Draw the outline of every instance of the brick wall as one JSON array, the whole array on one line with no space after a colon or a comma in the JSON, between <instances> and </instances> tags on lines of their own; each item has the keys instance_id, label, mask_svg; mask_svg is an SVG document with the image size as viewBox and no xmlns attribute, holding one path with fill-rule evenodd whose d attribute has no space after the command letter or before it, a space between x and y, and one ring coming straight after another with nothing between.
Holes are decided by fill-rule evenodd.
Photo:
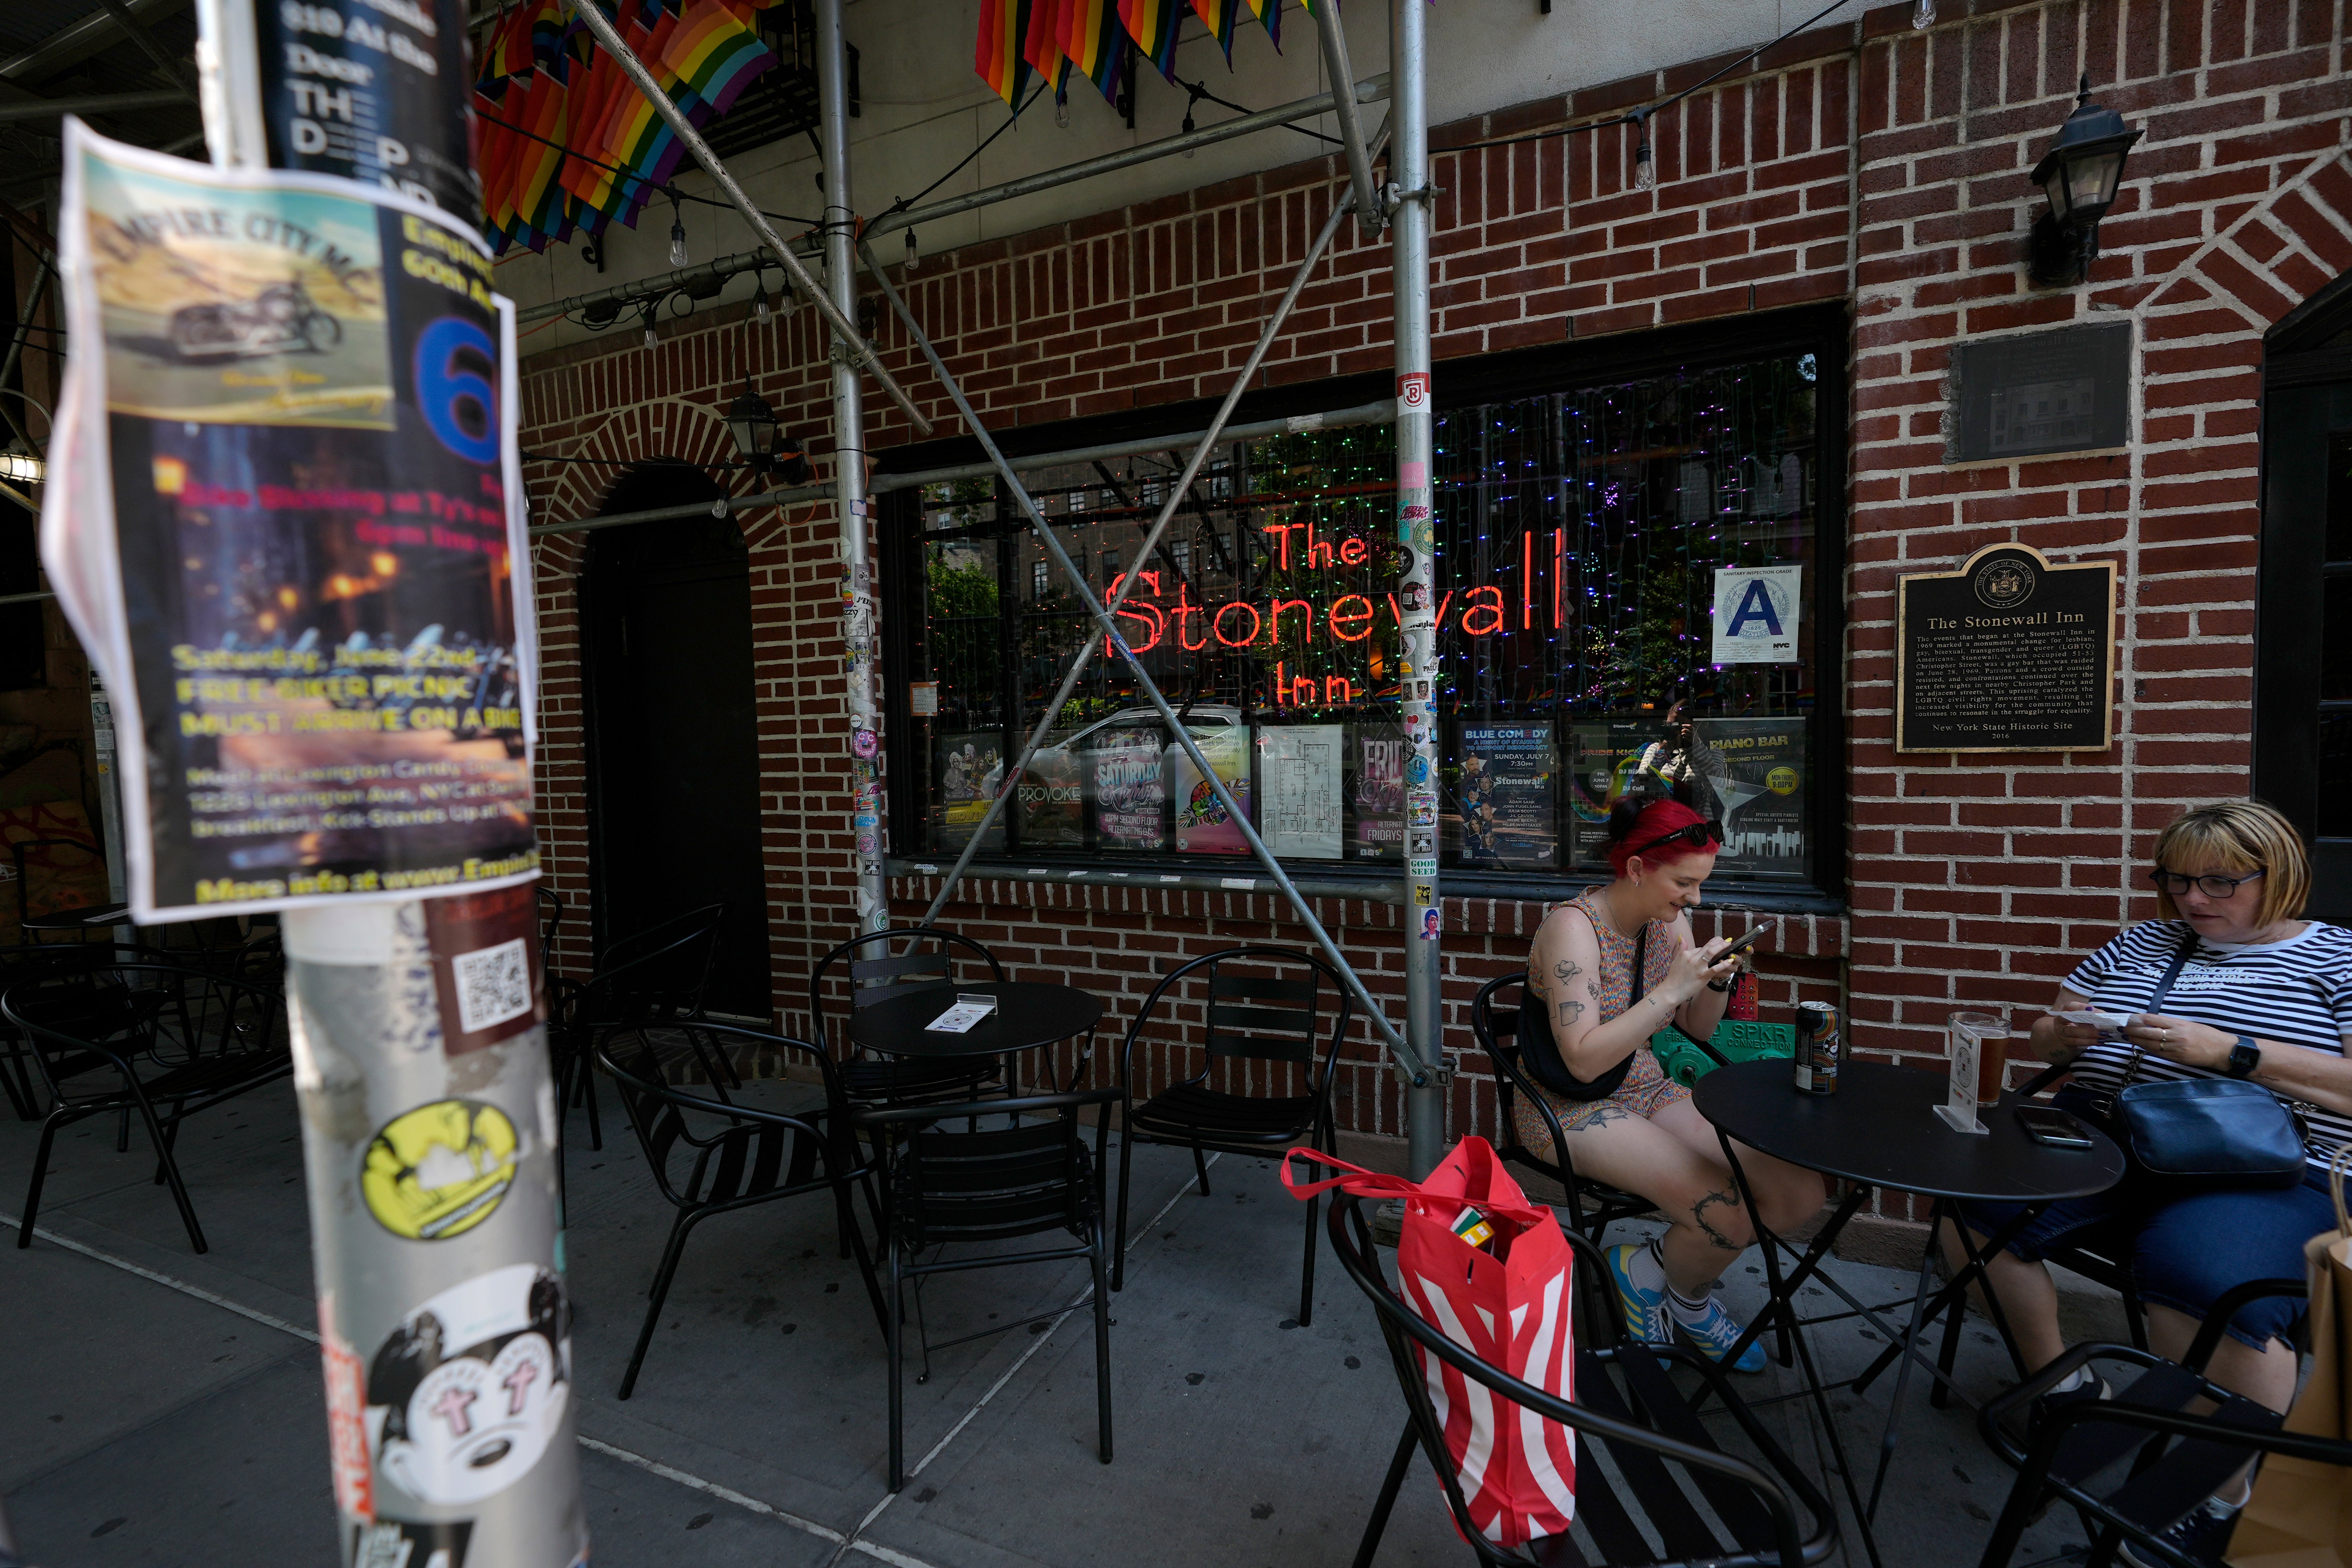
<instances>
[{"instance_id":1,"label":"brick wall","mask_svg":"<svg viewBox=\"0 0 2352 1568\"><path fill-rule=\"evenodd\" d=\"M1443 127L1434 135L1433 327L1439 361L1841 298L1854 310L1849 557L1850 919L1814 920L1769 966L1769 1018L1802 994L1846 999L1864 1050L1940 1056L1942 1015L1964 1004L2039 1006L2074 956L2151 910L2129 881L2151 835L2183 802L2246 789L2263 331L2352 261L2352 92L2344 60L2345 0L1946 0L1943 25L1914 33L1907 3L1789 41L1752 66L1710 59ZM1326 158L928 259L907 288L913 309L993 426L1025 426L1222 394L1345 176ZM2015 539L2063 562L2116 561L2121 598L2117 743L2106 753L1898 757L1890 716L1895 579ZM848 800L834 523L815 510L749 521L778 1022L793 1029L812 955L850 931ZM759 331L735 309L668 323L650 353L631 327L525 363L525 447L573 460L530 468L540 519L587 515L617 460L727 454L717 411L748 376L795 431L824 430L825 368L810 311ZM1954 467L1944 463L1945 377L1953 342L2078 320L2136 325L2134 439L2115 453ZM1152 965L1210 942L1299 933L1265 899L1122 895L1009 882L971 884L947 919L1008 936L1016 967L1098 975L1106 995L1139 996ZM2042 203L2027 178L2089 69L2101 100L2146 129L2089 289L2033 291L2023 279L2023 234ZM1347 224L1266 363L1273 384L1386 369L1390 362L1386 243L1363 245ZM541 772L548 866L568 898L583 894L586 865L572 541L539 548L547 679ZM1448 1045L1470 1046L1459 1015L1475 984L1520 962L1540 904L1448 900ZM1725 77L1651 121L1657 188L1636 191L1627 128L1464 153L1465 143L1593 122L1729 67ZM1396 910L1356 902L1327 908L1376 990L1399 991ZM1395 1089L1358 1045L1342 1122L1370 1134L1396 1129ZM954 415L887 314L878 342L944 433ZM1452 1133L1488 1129L1492 1104L1475 1076L1456 1088ZM887 401L868 396L873 448L912 438ZM585 963L585 924L575 921L558 963ZM929 885L900 880L897 909L919 912Z\"/></svg>"}]
</instances>

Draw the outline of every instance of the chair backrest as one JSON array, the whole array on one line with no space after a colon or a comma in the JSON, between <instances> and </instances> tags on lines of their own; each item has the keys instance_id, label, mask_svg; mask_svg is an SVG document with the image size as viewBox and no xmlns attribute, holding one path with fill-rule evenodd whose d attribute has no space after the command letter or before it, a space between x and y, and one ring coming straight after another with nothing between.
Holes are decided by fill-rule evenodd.
<instances>
[{"instance_id":1,"label":"chair backrest","mask_svg":"<svg viewBox=\"0 0 2352 1568\"><path fill-rule=\"evenodd\" d=\"M542 919L542 952L551 952L554 945L557 932L562 923L566 908L564 900L541 879L534 884L535 907Z\"/></svg>"},{"instance_id":2,"label":"chair backrest","mask_svg":"<svg viewBox=\"0 0 2352 1568\"><path fill-rule=\"evenodd\" d=\"M16 899L20 928L29 915L29 879L26 851L37 848L64 847L78 849L95 858L103 853L93 841L86 838L50 837L15 841L9 847L16 879Z\"/></svg>"},{"instance_id":3,"label":"chair backrest","mask_svg":"<svg viewBox=\"0 0 2352 1568\"><path fill-rule=\"evenodd\" d=\"M1804 1487L1804 1501L1815 1522L1810 1542L1801 1529L1796 1501L1778 1479L1747 1460L1636 1423L1634 1404L1622 1400L1601 1369L1604 1357L1639 1357L1646 1372L1658 1373L1648 1348L1626 1341L1619 1314L1601 1298L1611 1279L1601 1249L1575 1231L1564 1231L1573 1259L1577 1401L1563 1400L1524 1383L1433 1328L1387 1283L1358 1196L1341 1194L1328 1218L1328 1234L1343 1268L1372 1304L1421 1445L1440 1478L1458 1530L1486 1564L1520 1567L1533 1559L1484 1540L1462 1493L1429 1387L1439 1373L1430 1358L1509 1404L1572 1428L1579 1435L1578 1516L1600 1541L1598 1516L1608 1513L1613 1534L1632 1540L1645 1562L1659 1562L1622 1516L1633 1508L1647 1514L1653 1530L1670 1521L1664 1539L1700 1547L1699 1559L1776 1563L1789 1568L1826 1558L1836 1538L1834 1516L1814 1489ZM1710 1540L1728 1511L1764 1527L1779 1550L1741 1557L1739 1548L1760 1542ZM1717 1519L1703 1522L1661 1458L1680 1463L1706 1493ZM1601 1465L1585 1462L1594 1442L1603 1447L1623 1487L1616 1489ZM1649 1381L1651 1401L1681 1400L1679 1392L1661 1373ZM1706 1380L1729 1408L1737 1399L1717 1373ZM1681 1424L1685 1431L1711 1444L1694 1417ZM1754 1436L1753 1418L1741 1405L1732 1411ZM1665 1412L1645 1409L1649 1422L1666 1425Z\"/></svg>"},{"instance_id":4,"label":"chair backrest","mask_svg":"<svg viewBox=\"0 0 2352 1568\"><path fill-rule=\"evenodd\" d=\"M1119 1091L1105 1089L938 1107L866 1112L859 1125L876 1129L897 1122L914 1129L891 1159L891 1225L901 1245L918 1250L938 1243L1001 1240L1063 1229L1085 1243L1100 1219L1097 1173L1083 1138L1079 1110L1116 1102ZM993 1121L1015 1111L1023 1119L1015 1125L961 1130L943 1125L946 1121L984 1116Z\"/></svg>"},{"instance_id":5,"label":"chair backrest","mask_svg":"<svg viewBox=\"0 0 2352 1568\"><path fill-rule=\"evenodd\" d=\"M845 968L849 984L848 1003L851 1011L907 995L953 989L956 958L961 956L985 963L991 981L1002 984L1006 979L1002 964L984 944L943 927L920 926L866 933L843 942L821 957L814 969L809 988L811 1031L821 1040L824 1037L824 990L834 971Z\"/></svg>"},{"instance_id":6,"label":"chair backrest","mask_svg":"<svg viewBox=\"0 0 2352 1568\"><path fill-rule=\"evenodd\" d=\"M729 1042L811 1058L819 1070L826 1099L824 1125L808 1118L743 1107L669 1083L656 1033L662 1026L640 1024L612 1032L597 1047L597 1056L611 1078L654 1177L666 1198L679 1206L798 1184L809 1178L817 1149L827 1149L848 1168L856 1163L848 1131L849 1111L834 1066L823 1051L807 1042L738 1026L699 1020L690 1026L699 1035L717 1037L723 1050ZM698 1151L695 1169L682 1178L670 1169L671 1155L682 1143ZM791 1132L791 1140L758 1140L753 1134L763 1128ZM719 1149L717 1165L708 1165L708 1152Z\"/></svg>"},{"instance_id":7,"label":"chair backrest","mask_svg":"<svg viewBox=\"0 0 2352 1568\"><path fill-rule=\"evenodd\" d=\"M1141 1030L1156 1016L1164 998L1177 997L1183 983L1205 973L1207 992L1203 1018L1203 1046L1210 1058L1241 1058L1321 1066L1313 1081L1324 1082L1352 1016L1353 1002L1330 963L1307 952L1274 946L1244 945L1212 952L1183 963L1160 978L1130 1025L1122 1056L1123 1074ZM1328 1037L1321 1037L1320 1019L1330 1017Z\"/></svg>"},{"instance_id":8,"label":"chair backrest","mask_svg":"<svg viewBox=\"0 0 2352 1568\"><path fill-rule=\"evenodd\" d=\"M101 1046L148 1052L167 1064L212 1056L270 1053L287 1048L286 1006L281 992L196 965L157 962L152 953L134 952L141 962L116 962L56 971L19 980L0 994L0 1016L25 1036L53 1094L67 1101L91 1091L70 1081L95 1068L110 1066L114 1055Z\"/></svg>"},{"instance_id":9,"label":"chair backrest","mask_svg":"<svg viewBox=\"0 0 2352 1568\"><path fill-rule=\"evenodd\" d=\"M609 945L593 974L575 992L566 1022L573 1025L628 1023L699 1016L715 954L722 905L713 904Z\"/></svg>"}]
</instances>

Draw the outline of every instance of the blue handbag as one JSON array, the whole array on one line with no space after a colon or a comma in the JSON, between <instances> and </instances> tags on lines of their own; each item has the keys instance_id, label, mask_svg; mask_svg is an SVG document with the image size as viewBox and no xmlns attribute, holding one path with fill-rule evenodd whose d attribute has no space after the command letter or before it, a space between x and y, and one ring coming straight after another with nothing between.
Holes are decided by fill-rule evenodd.
<instances>
[{"instance_id":1,"label":"blue handbag","mask_svg":"<svg viewBox=\"0 0 2352 1568\"><path fill-rule=\"evenodd\" d=\"M2201 1185L2290 1188L2302 1182L2307 1156L2304 1130L2286 1104L2263 1086L2243 1079L2210 1078L2138 1083L2134 1080L2143 1052L2136 1048L2120 1089L2106 1101L2106 1118L2135 1168L2147 1177ZM2189 934L2149 1000L2148 1011L2158 1011L2198 941Z\"/></svg>"}]
</instances>

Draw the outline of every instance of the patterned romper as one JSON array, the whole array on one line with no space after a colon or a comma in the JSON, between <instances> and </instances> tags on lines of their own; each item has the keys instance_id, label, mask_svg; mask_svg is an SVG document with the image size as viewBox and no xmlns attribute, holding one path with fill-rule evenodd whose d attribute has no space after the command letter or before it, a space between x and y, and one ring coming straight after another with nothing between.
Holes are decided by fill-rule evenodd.
<instances>
[{"instance_id":1,"label":"patterned romper","mask_svg":"<svg viewBox=\"0 0 2352 1568\"><path fill-rule=\"evenodd\" d=\"M1619 933L1597 904L1598 889L1589 889L1571 901L1596 932L1601 955L1599 1024L1612 1020L1664 981L1672 968L1676 950L1673 921L1653 921L1649 928L1644 976L1638 994L1633 991L1632 972L1636 942ZM1647 1042L1636 1047L1622 1082L1606 1100L1585 1101L1569 1100L1537 1087L1557 1114L1564 1131L1573 1131L1591 1121L1604 1106L1613 1106L1647 1120L1664 1107L1690 1098L1690 1089L1667 1078ZM1539 1155L1549 1150L1552 1138L1539 1112L1521 1096L1514 1098L1514 1123L1522 1143Z\"/></svg>"}]
</instances>

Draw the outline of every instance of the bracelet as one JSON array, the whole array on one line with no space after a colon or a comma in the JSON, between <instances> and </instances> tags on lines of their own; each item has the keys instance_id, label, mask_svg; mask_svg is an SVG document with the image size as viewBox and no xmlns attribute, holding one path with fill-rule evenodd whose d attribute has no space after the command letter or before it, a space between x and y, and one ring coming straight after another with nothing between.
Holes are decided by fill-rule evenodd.
<instances>
[{"instance_id":1,"label":"bracelet","mask_svg":"<svg viewBox=\"0 0 2352 1568\"><path fill-rule=\"evenodd\" d=\"M1736 977L1720 982L1709 982L1706 988L1710 991L1717 993L1728 993L1736 982Z\"/></svg>"}]
</instances>

